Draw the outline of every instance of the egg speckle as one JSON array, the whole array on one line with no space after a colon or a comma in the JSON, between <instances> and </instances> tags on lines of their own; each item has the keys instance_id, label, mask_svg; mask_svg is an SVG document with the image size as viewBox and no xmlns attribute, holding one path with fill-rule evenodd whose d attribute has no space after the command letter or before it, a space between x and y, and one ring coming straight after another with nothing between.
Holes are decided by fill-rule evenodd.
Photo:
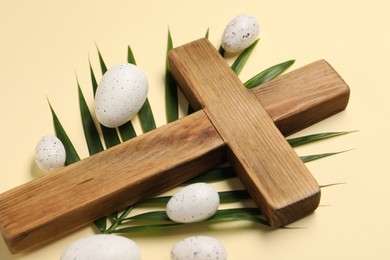
<instances>
[{"instance_id":1,"label":"egg speckle","mask_svg":"<svg viewBox=\"0 0 390 260\"><path fill-rule=\"evenodd\" d=\"M180 241L172 247L171 252L171 259L174 260L227 260L227 253L225 248L221 242L214 238L207 236L193 236L184 239Z\"/></svg>"},{"instance_id":2,"label":"egg speckle","mask_svg":"<svg viewBox=\"0 0 390 260\"><path fill-rule=\"evenodd\" d=\"M38 167L42 170L46 172L51 172L60 168L64 167L65 162L66 158L66 153L65 148L61 141L55 136L50 135L46 135L39 140L36 146L35 151L35 161Z\"/></svg>"},{"instance_id":3,"label":"egg speckle","mask_svg":"<svg viewBox=\"0 0 390 260\"><path fill-rule=\"evenodd\" d=\"M148 81L144 72L138 67L132 64L119 64L110 68L103 76L97 88L95 98L95 111L98 121L104 126L112 128L120 126L124 124L136 115L143 105L146 99L148 91Z\"/></svg>"},{"instance_id":4,"label":"egg speckle","mask_svg":"<svg viewBox=\"0 0 390 260\"><path fill-rule=\"evenodd\" d=\"M226 52L234 53L239 52L250 46L256 39L260 31L260 27L255 17L246 14L242 14L234 18L229 22L224 31L222 38L222 46Z\"/></svg>"},{"instance_id":5,"label":"egg speckle","mask_svg":"<svg viewBox=\"0 0 390 260\"><path fill-rule=\"evenodd\" d=\"M218 209L220 201L219 196L216 190L209 185L205 183L197 183L186 186L173 195L167 204L166 209L167 214L169 218L173 221L180 223L187 223L198 222L209 218L215 214Z\"/></svg>"},{"instance_id":6,"label":"egg speckle","mask_svg":"<svg viewBox=\"0 0 390 260\"><path fill-rule=\"evenodd\" d=\"M60 260L121 260L125 259L134 260L141 260L141 255L140 250L135 242L127 238L121 236L109 234L99 234L83 238L76 241L67 247L62 254Z\"/></svg>"}]
</instances>

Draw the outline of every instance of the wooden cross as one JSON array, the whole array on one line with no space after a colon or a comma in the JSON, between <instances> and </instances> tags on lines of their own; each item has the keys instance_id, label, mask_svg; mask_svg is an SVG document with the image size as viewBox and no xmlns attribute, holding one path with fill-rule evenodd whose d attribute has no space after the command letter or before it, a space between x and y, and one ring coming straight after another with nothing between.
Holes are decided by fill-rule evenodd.
<instances>
[{"instance_id":1,"label":"wooden cross","mask_svg":"<svg viewBox=\"0 0 390 260\"><path fill-rule=\"evenodd\" d=\"M317 208L320 198L320 190L317 183L281 134L287 135L315 123L344 109L349 100L349 88L336 72L323 60L306 66L252 90L247 90L207 39L202 39L172 50L169 54L171 71L196 112L181 119L75 163L55 172L13 189L0 195L0 230L11 252L16 253L28 250L58 238L90 223L98 218L124 208L145 198L152 197L227 161L231 164L252 197L273 227L285 225L309 214Z\"/></svg>"}]
</instances>

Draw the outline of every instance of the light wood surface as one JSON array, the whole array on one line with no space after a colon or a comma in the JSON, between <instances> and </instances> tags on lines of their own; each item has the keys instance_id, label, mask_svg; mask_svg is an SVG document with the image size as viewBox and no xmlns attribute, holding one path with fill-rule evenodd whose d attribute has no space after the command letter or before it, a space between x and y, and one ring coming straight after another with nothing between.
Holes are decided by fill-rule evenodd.
<instances>
[{"instance_id":1,"label":"light wood surface","mask_svg":"<svg viewBox=\"0 0 390 260\"><path fill-rule=\"evenodd\" d=\"M57 172L38 179L0 195L0 229L12 253L22 252L53 240L90 223L97 218L123 208L143 198L155 195L197 175L225 160L224 144L206 116L201 110L180 120L118 146L69 166ZM283 87L279 81L272 85L277 94L268 88L271 82L251 90L263 104L281 131L286 134L301 129L345 108L348 101L349 89L335 71L324 61L319 61L282 76L284 84L294 82ZM305 113L314 114L318 107L323 107L325 113L312 117L303 123L299 115ZM339 99L338 106L324 106L333 99ZM311 75L317 75L319 71L326 71L320 81ZM293 131L288 124L278 122L287 121L294 125ZM26 215L34 221L25 222Z\"/></svg>"},{"instance_id":2,"label":"light wood surface","mask_svg":"<svg viewBox=\"0 0 390 260\"><path fill-rule=\"evenodd\" d=\"M311 213L318 207L320 200L320 189L315 179L276 127L271 118L253 93L247 90L219 53L207 39L200 39L172 50L169 54L170 69L193 108L203 109L228 147L228 160L251 195L253 199L272 226L277 227L291 223Z\"/></svg>"},{"instance_id":3,"label":"light wood surface","mask_svg":"<svg viewBox=\"0 0 390 260\"><path fill-rule=\"evenodd\" d=\"M346 83L327 61L322 60L317 61L302 67L290 73L287 73L258 87L252 89L254 93L265 108L277 127L285 136L303 129L335 114L345 109L348 103L350 95L350 89Z\"/></svg>"}]
</instances>

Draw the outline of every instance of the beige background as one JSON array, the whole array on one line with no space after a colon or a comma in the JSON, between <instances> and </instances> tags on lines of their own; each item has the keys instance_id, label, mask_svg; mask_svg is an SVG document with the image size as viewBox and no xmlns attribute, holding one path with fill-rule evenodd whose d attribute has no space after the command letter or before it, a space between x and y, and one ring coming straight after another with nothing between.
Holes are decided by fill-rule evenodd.
<instances>
[{"instance_id":1,"label":"beige background","mask_svg":"<svg viewBox=\"0 0 390 260\"><path fill-rule=\"evenodd\" d=\"M390 126L389 116L390 81L388 76L390 53L389 15L390 5L387 0L355 1L328 0L324 1L297 0L290 1L97 1L0 1L0 84L1 94L0 111L1 115L0 146L0 193L37 177L33 162L35 144L42 135L54 133L46 97L50 100L68 133L82 157L88 156L79 118L75 73L89 102L92 102L88 65L89 56L95 71L99 70L95 44L99 46L108 66L125 61L127 45L131 45L139 65L148 75L151 89L149 97L159 125L165 124L163 101L163 80L167 30L169 25L175 46L203 37L206 29L210 27L210 40L218 47L223 29L231 18L242 13L249 13L257 17L261 25L261 40L240 77L245 80L267 67L289 59L297 59L294 69L321 58L330 62L351 87L351 99L347 110L296 135L329 131L360 130L356 133L297 149L300 155L354 149L346 153L307 164L320 184L342 182L346 184L323 189L320 208L312 215L294 224L302 229L268 231L261 226L245 222L215 226L197 225L193 227L132 236L139 245L144 259L168 259L171 246L177 241L189 235L201 234L214 236L225 244L230 259L244 259L243 255L251 255L250 259L390 259L389 239L390 227L388 151ZM11 256L0 238L0 260L21 259L58 259L67 244L94 232L89 227L27 254ZM223 190L230 187L231 183L217 183L216 188Z\"/></svg>"}]
</instances>

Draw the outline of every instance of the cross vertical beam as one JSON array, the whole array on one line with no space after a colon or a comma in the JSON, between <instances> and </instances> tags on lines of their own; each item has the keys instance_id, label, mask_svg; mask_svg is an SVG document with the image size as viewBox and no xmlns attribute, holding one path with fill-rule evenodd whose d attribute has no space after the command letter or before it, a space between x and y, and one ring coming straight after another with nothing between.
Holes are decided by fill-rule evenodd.
<instances>
[{"instance_id":1,"label":"cross vertical beam","mask_svg":"<svg viewBox=\"0 0 390 260\"><path fill-rule=\"evenodd\" d=\"M174 49L169 53L170 71L177 81L193 108L202 109L209 118L228 148L227 158L256 203L272 226L277 227L288 224L311 213L318 207L320 199L320 189L315 179L276 127L271 118L253 93L247 90L225 61L207 39L201 39Z\"/></svg>"}]
</instances>

